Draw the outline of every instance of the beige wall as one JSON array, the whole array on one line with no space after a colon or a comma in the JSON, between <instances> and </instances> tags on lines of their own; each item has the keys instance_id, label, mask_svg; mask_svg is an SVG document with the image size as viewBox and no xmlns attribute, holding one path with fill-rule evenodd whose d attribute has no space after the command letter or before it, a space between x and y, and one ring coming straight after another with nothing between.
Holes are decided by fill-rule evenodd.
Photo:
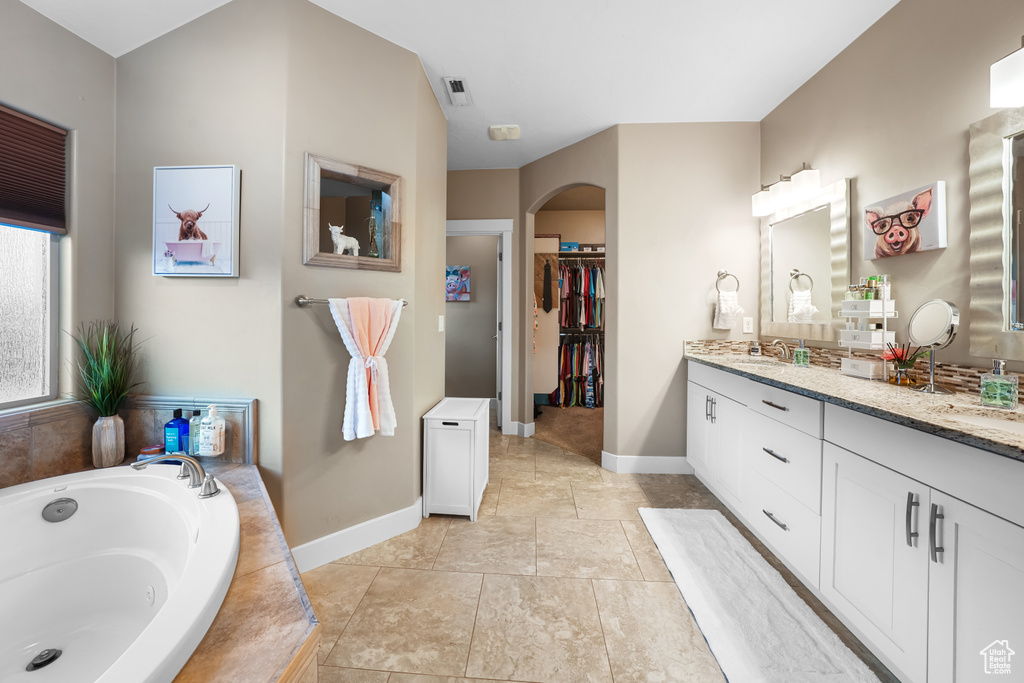
<instances>
[{"instance_id":1,"label":"beige wall","mask_svg":"<svg viewBox=\"0 0 1024 683\"><path fill-rule=\"evenodd\" d=\"M496 331L498 308L497 255L498 235L447 237L446 265L467 265L471 267L470 286L470 302L445 302L445 397L497 398L497 345L492 338Z\"/></svg>"},{"instance_id":2,"label":"beige wall","mask_svg":"<svg viewBox=\"0 0 1024 683\"><path fill-rule=\"evenodd\" d=\"M507 328L513 339L512 362L513 383L511 387L503 388L504 398L510 402L511 417L513 421L532 422L532 395L529 400L530 406L528 411L522 409L526 399L520 399L525 389L521 380L522 364L519 346L523 335L528 332L532 335L532 324L524 324L525 319L519 313L524 293L518 285L520 274L518 269L523 251L521 239L522 227L519 211L520 185L520 171L516 169L498 169L490 170L449 171L447 175L447 220L504 219L513 219L513 230L511 255L504 255L515 269L512 274L512 319ZM531 310L532 322L532 297L527 297Z\"/></svg>"},{"instance_id":3,"label":"beige wall","mask_svg":"<svg viewBox=\"0 0 1024 683\"><path fill-rule=\"evenodd\" d=\"M555 211L541 210L535 214L535 234L561 234L561 241L573 241L583 243L605 243L605 212L593 210L583 211Z\"/></svg>"},{"instance_id":4,"label":"beige wall","mask_svg":"<svg viewBox=\"0 0 1024 683\"><path fill-rule=\"evenodd\" d=\"M68 235L59 238L60 266L59 329L72 331L81 322L114 317L114 249L115 59L16 0L0 0L0 103L69 129L73 161L68 178L70 190ZM74 383L67 361L72 351L67 334L59 333L59 390L62 395L72 392Z\"/></svg>"},{"instance_id":5,"label":"beige wall","mask_svg":"<svg viewBox=\"0 0 1024 683\"><path fill-rule=\"evenodd\" d=\"M610 325L618 331L607 381L618 395L614 410L606 411L605 450L620 455L683 455L685 446L685 366L682 347L686 339L754 338L741 333L741 325L729 332L712 330L714 286L718 269L725 268L740 278L739 302L757 324L759 256L758 227L750 212L751 189L757 186L759 136L757 123L678 123L619 125L618 236L613 242L609 218L609 261L618 267L612 274L609 310L617 313Z\"/></svg>"},{"instance_id":6,"label":"beige wall","mask_svg":"<svg viewBox=\"0 0 1024 683\"><path fill-rule=\"evenodd\" d=\"M118 318L136 322L144 339L146 392L161 395L254 397L260 401L260 465L269 490L282 513L282 437L281 253L283 248L283 173L281 155L284 139L286 68L286 5L272 0L236 0L118 59L117 118L117 182L116 297ZM152 173L155 165L237 164L242 171L239 279L152 277Z\"/></svg>"},{"instance_id":7,"label":"beige wall","mask_svg":"<svg viewBox=\"0 0 1024 683\"><path fill-rule=\"evenodd\" d=\"M443 312L444 196L446 153L446 123L428 86L418 57L303 0L291 0L287 81L287 119L284 152L284 230L281 305L283 309L284 488L286 537L293 546L412 505L420 494L420 416L443 396L444 361L443 336L437 330L437 315ZM307 151L348 163L365 166L402 176L402 272L392 273L321 268L301 265L303 158ZM302 292L319 297L369 296L408 300L387 357L398 426L395 435L344 442L341 432L348 356L327 307L301 309L290 302ZM339 64L355 65L349 69L338 69ZM374 64L372 71L359 65Z\"/></svg>"},{"instance_id":8,"label":"beige wall","mask_svg":"<svg viewBox=\"0 0 1024 683\"><path fill-rule=\"evenodd\" d=\"M236 0L118 59L117 310L121 319L134 319L148 338L146 372L151 394L252 396L260 400L260 465L291 545L297 545L413 504L420 492L420 415L443 395L443 336L437 332L437 315L444 311L441 289L443 259L446 124L416 56L354 26L304 0ZM397 174L403 177L403 272L381 273L302 266L303 155L307 151ZM233 163L242 168L241 278L231 280L154 278L149 273L153 165ZM388 355L398 425L395 436L344 442L341 435L347 355L326 306L300 310L292 301L300 292L316 297L376 296L409 300ZM180 93L201 93L202 107L182 108ZM365 96L356 102L343 95L353 91ZM357 65L373 62L372 72Z\"/></svg>"},{"instance_id":9,"label":"beige wall","mask_svg":"<svg viewBox=\"0 0 1024 683\"><path fill-rule=\"evenodd\" d=\"M854 178L852 196L851 281L879 272L893 275L893 295L902 316L896 322L897 340L906 341L907 322L918 305L932 298L944 298L958 305L961 313L960 335L950 348L937 354L938 360L987 367L988 360L969 356L969 234L968 125L995 113L989 106L989 65L1018 48L1024 24L1024 4L1016 0L903 0L762 121L761 179L765 182L799 168L804 161L821 170L823 185L847 177ZM863 209L867 204L937 181L947 181L948 248L878 260L866 260L863 244Z\"/></svg>"}]
</instances>

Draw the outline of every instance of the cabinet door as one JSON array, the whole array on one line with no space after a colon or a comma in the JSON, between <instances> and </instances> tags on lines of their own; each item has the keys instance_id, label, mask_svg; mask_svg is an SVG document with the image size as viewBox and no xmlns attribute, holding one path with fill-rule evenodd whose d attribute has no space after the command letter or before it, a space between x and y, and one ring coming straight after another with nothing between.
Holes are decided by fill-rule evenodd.
<instances>
[{"instance_id":1,"label":"cabinet door","mask_svg":"<svg viewBox=\"0 0 1024 683\"><path fill-rule=\"evenodd\" d=\"M922 520L928 520L928 534L922 534L922 544L931 553L931 545L941 548L930 562L929 683L963 683L985 679L987 674L999 675L999 680L1024 681L1024 528L940 492L933 490L931 501L936 519L934 537L931 533L932 508L922 515Z\"/></svg>"},{"instance_id":2,"label":"cabinet door","mask_svg":"<svg viewBox=\"0 0 1024 683\"><path fill-rule=\"evenodd\" d=\"M867 637L898 671L904 683L923 683L926 679L928 611L928 538L926 529L929 489L922 484L826 442L824 446L820 591L834 605L845 620Z\"/></svg>"},{"instance_id":3,"label":"cabinet door","mask_svg":"<svg viewBox=\"0 0 1024 683\"><path fill-rule=\"evenodd\" d=\"M743 452L746 412L746 407L726 397L712 393L710 438L707 447L708 457L712 462L712 475L718 485L720 493L726 498L726 502L732 505L734 510L742 510L743 460Z\"/></svg>"},{"instance_id":4,"label":"cabinet door","mask_svg":"<svg viewBox=\"0 0 1024 683\"><path fill-rule=\"evenodd\" d=\"M688 463L706 477L709 475L708 464L706 457L707 447L707 432L710 425L709 419L710 413L710 391L699 385L689 381L687 389L686 455Z\"/></svg>"}]
</instances>

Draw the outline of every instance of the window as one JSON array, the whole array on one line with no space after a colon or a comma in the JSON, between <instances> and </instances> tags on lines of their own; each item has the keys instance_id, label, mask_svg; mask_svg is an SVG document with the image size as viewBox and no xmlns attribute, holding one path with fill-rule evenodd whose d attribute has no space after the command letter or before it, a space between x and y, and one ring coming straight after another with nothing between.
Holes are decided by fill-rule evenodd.
<instances>
[{"instance_id":1,"label":"window","mask_svg":"<svg viewBox=\"0 0 1024 683\"><path fill-rule=\"evenodd\" d=\"M52 399L57 396L57 235L66 233L65 209L66 197L66 131L0 105L0 197L0 409Z\"/></svg>"}]
</instances>

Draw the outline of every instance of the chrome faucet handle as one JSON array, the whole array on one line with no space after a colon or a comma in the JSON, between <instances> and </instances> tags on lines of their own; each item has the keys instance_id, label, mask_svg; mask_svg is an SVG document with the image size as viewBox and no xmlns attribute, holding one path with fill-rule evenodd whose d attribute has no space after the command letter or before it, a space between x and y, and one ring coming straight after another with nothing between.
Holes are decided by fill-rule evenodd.
<instances>
[{"instance_id":1,"label":"chrome faucet handle","mask_svg":"<svg viewBox=\"0 0 1024 683\"><path fill-rule=\"evenodd\" d=\"M213 477L213 475L209 473L205 475L198 497L202 499L213 497L220 493L220 490L216 482Z\"/></svg>"}]
</instances>

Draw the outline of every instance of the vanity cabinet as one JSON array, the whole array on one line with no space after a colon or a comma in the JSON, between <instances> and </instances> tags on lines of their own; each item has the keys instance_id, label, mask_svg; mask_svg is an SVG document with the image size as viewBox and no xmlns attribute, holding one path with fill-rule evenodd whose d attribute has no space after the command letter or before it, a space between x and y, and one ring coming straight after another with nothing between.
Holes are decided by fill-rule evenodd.
<instances>
[{"instance_id":1,"label":"vanity cabinet","mask_svg":"<svg viewBox=\"0 0 1024 683\"><path fill-rule=\"evenodd\" d=\"M927 534L920 533L929 503L929 488L916 481L826 442L823 457L824 482L823 486L820 591L845 618L912 681L925 681L927 656L928 596Z\"/></svg>"},{"instance_id":2,"label":"vanity cabinet","mask_svg":"<svg viewBox=\"0 0 1024 683\"><path fill-rule=\"evenodd\" d=\"M715 491L733 506L740 506L742 499L742 475L743 419L746 408L736 401L691 381L688 385L687 456L691 465L714 483Z\"/></svg>"}]
</instances>

